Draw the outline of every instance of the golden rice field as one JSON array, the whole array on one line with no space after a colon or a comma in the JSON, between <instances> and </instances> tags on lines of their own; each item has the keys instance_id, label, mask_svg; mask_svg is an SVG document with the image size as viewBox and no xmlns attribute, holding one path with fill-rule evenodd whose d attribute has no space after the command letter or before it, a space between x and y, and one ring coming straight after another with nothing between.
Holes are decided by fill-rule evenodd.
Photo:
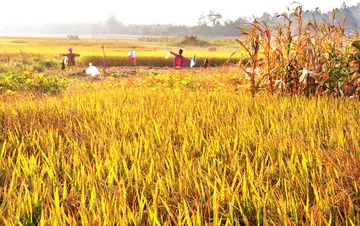
<instances>
[{"instance_id":1,"label":"golden rice field","mask_svg":"<svg viewBox=\"0 0 360 226\"><path fill-rule=\"evenodd\" d=\"M20 54L9 43L19 44L19 39L2 38L0 44L0 190L0 225L360 225L360 104L358 98L337 98L331 95L311 96L272 92L260 85L267 82L256 77L257 91L253 96L246 92L253 88L249 80L255 78L246 77L241 68L227 67L205 69L197 68L178 70L168 68L126 67L107 68L107 77L92 77L83 75L81 71L85 67L80 64L79 68L60 71L56 64L57 54L63 53L75 40L27 39ZM108 59L118 56L114 61L127 60L129 45L138 45L138 58L156 56L161 63L169 47L156 44L116 42L106 42ZM81 45L72 47L86 56L80 60L85 66L85 57L101 57L101 43L80 41ZM222 58L229 49L222 47L215 53L201 47L190 49L185 53L213 54L213 59L223 62Z\"/></svg>"},{"instance_id":2,"label":"golden rice field","mask_svg":"<svg viewBox=\"0 0 360 226\"><path fill-rule=\"evenodd\" d=\"M182 88L141 87L122 82L92 84L77 87L61 95L39 99L26 97L0 103L1 126L0 191L0 221L2 225L179 225L358 225L360 221L360 169L359 165L360 153L359 131L360 113L358 101L329 98L309 99L304 97L248 96L224 89L211 90Z\"/></svg>"},{"instance_id":3,"label":"golden rice field","mask_svg":"<svg viewBox=\"0 0 360 226\"><path fill-rule=\"evenodd\" d=\"M191 58L196 55L198 59L198 65L201 65L204 59L207 57L214 66L220 65L226 61L234 49L234 46L225 46L215 47L215 51L210 47L178 46L174 46L167 43L150 43L133 40L93 40L89 39L79 40L72 40L61 38L5 38L0 38L0 55L11 58L21 54L38 54L51 56L57 58L60 63L62 61L61 54L68 53L68 48L72 47L75 53L81 54L77 62L81 67L92 63L99 66L103 66L103 51L102 46L104 46L107 66L128 66L132 64L128 58L129 52L135 50L137 57L137 65L142 66L172 66L172 59L164 59L167 52L171 50L177 52L180 47L184 49L184 56ZM234 59L233 62L236 63L238 59Z\"/></svg>"}]
</instances>

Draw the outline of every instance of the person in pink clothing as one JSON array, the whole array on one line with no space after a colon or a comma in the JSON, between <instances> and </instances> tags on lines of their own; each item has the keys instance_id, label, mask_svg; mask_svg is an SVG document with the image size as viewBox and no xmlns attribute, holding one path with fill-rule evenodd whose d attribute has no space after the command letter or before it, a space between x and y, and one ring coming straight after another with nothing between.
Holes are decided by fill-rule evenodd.
<instances>
[{"instance_id":1,"label":"person in pink clothing","mask_svg":"<svg viewBox=\"0 0 360 226\"><path fill-rule=\"evenodd\" d=\"M175 52L170 51L171 54L175 56L174 63L173 62L174 66L173 64L174 67L179 67L183 68L185 63L187 62L191 62L191 59L187 58L182 56L183 50L181 49L179 49L179 54L173 53Z\"/></svg>"}]
</instances>

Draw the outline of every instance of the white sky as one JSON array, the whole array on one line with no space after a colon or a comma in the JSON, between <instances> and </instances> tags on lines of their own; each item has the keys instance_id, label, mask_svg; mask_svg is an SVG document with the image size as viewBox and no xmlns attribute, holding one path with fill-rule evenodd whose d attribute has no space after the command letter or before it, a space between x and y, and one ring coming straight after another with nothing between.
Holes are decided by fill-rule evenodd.
<instances>
[{"instance_id":1,"label":"white sky","mask_svg":"<svg viewBox=\"0 0 360 226\"><path fill-rule=\"evenodd\" d=\"M240 17L260 16L265 11L272 14L276 12L282 13L295 0L209 0L205 1L195 0L61 0L57 1L51 0L1 0L0 5L0 29L3 25L10 24L34 24L38 25L46 23L61 22L96 22L105 21L112 13L116 16L118 20L126 24L140 24L171 23L181 25L195 25L200 15L212 9L223 15L224 19L236 19ZM299 0L305 10L319 7L321 11L326 12L341 6L343 0ZM345 0L344 2L349 6L356 5L360 0Z\"/></svg>"}]
</instances>

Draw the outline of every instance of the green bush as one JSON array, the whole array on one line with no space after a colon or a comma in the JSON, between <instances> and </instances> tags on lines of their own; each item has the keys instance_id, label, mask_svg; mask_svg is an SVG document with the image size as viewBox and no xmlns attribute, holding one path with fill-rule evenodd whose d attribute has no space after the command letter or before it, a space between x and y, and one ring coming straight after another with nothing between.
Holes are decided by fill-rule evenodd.
<instances>
[{"instance_id":1,"label":"green bush","mask_svg":"<svg viewBox=\"0 0 360 226\"><path fill-rule=\"evenodd\" d=\"M58 63L60 62L49 61L51 60L45 60L47 61L42 61L41 64L47 69L49 69L58 68L60 64Z\"/></svg>"},{"instance_id":2,"label":"green bush","mask_svg":"<svg viewBox=\"0 0 360 226\"><path fill-rule=\"evenodd\" d=\"M43 74L32 74L28 71L21 73L15 73L17 72L6 74L0 74L0 90L8 90L25 92L46 93L52 94L56 94L66 89L70 83L70 80L66 78L60 78L52 76L45 77Z\"/></svg>"},{"instance_id":3,"label":"green bush","mask_svg":"<svg viewBox=\"0 0 360 226\"><path fill-rule=\"evenodd\" d=\"M207 46L210 44L207 41L198 39L197 36L185 36L183 40L179 43L179 45L184 46Z\"/></svg>"}]
</instances>

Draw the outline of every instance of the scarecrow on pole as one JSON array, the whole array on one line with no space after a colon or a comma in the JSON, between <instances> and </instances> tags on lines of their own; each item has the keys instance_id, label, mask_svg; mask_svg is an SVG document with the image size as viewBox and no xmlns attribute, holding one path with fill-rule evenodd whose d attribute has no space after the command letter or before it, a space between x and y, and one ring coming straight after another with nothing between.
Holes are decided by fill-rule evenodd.
<instances>
[{"instance_id":1,"label":"scarecrow on pole","mask_svg":"<svg viewBox=\"0 0 360 226\"><path fill-rule=\"evenodd\" d=\"M72 66L76 66L75 59L75 58L80 56L80 54L73 53L73 49L71 47L67 50L69 50L69 53L67 54L62 54L63 58L63 63L62 63L63 65L68 64L66 65L70 67Z\"/></svg>"}]
</instances>

